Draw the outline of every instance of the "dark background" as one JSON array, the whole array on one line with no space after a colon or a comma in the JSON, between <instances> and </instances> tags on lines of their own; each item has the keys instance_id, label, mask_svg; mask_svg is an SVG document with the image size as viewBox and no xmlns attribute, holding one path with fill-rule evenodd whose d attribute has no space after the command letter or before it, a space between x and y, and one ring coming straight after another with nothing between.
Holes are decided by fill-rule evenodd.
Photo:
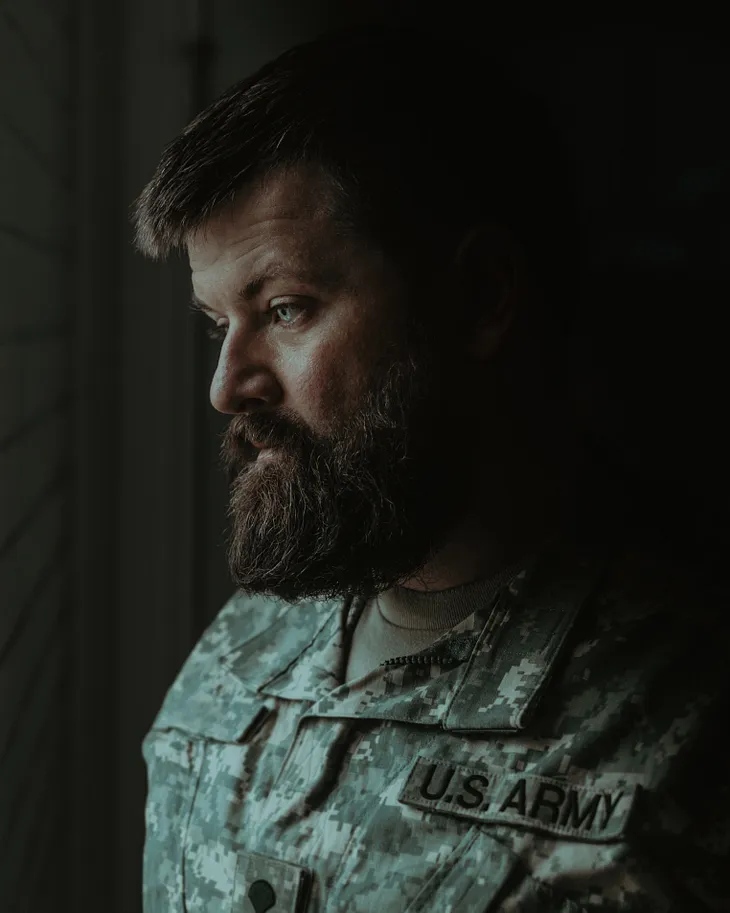
<instances>
[{"instance_id":1,"label":"dark background","mask_svg":"<svg viewBox=\"0 0 730 913\"><path fill-rule=\"evenodd\" d=\"M727 478L727 336L730 157L728 40L718 21L586 21L531 18L490 6L450 2L426 14L419 3L127 0L113 4L82 0L0 0L0 262L3 277L0 316L0 913L34 913L60 908L82 913L138 913L145 782L139 744L180 664L203 628L231 593L222 549L226 487L214 464L224 420L206 402L213 354L187 312L188 274L183 260L155 266L132 251L128 206L150 176L163 146L217 93L293 43L358 18L394 18L428 24L479 43L497 38L528 84L545 97L578 159L587 260L580 316L582 358L592 378L592 424L625 460L658 487L668 508L685 498L694 507L677 521L723 561L730 494Z\"/></svg>"}]
</instances>

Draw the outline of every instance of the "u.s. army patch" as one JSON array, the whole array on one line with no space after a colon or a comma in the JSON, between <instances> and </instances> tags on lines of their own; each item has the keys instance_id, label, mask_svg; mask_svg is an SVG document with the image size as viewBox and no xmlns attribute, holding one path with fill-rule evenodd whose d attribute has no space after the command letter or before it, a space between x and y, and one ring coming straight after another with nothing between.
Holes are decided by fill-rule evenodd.
<instances>
[{"instance_id":1,"label":"u.s. army patch","mask_svg":"<svg viewBox=\"0 0 730 913\"><path fill-rule=\"evenodd\" d=\"M513 824L588 841L605 842L620 839L625 831L638 787L611 789L580 786L556 779L533 775L524 775L439 761L418 755L398 798L400 802L430 810L468 818L487 823Z\"/></svg>"},{"instance_id":2,"label":"u.s. army patch","mask_svg":"<svg viewBox=\"0 0 730 913\"><path fill-rule=\"evenodd\" d=\"M299 913L304 910L311 885L311 871L301 866L262 854L250 852L240 852L237 859L232 902L232 909L241 913Z\"/></svg>"}]
</instances>

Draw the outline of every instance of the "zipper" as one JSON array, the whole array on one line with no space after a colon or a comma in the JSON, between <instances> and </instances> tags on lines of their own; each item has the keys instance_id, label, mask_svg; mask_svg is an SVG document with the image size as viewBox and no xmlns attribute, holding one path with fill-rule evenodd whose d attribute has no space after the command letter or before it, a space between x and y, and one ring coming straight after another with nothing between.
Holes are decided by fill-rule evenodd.
<instances>
[{"instance_id":1,"label":"zipper","mask_svg":"<svg viewBox=\"0 0 730 913\"><path fill-rule=\"evenodd\" d=\"M411 664L429 664L434 663L440 665L457 664L463 661L452 656L430 655L423 655L416 654L390 658L386 660L379 665L384 666L393 666Z\"/></svg>"},{"instance_id":2,"label":"zipper","mask_svg":"<svg viewBox=\"0 0 730 913\"><path fill-rule=\"evenodd\" d=\"M460 656L452 654L448 655L438 653L432 654L414 654L395 657L386 660L379 666L398 666L410 664L418 664L422 665L434 663L440 665L457 665L469 658L478 638L482 636L482 632L473 631L468 634L453 635L447 646L458 651L466 643L468 647L468 654ZM494 613L500 606L508 591L509 583L504 583L497 590L492 599L491 610L487 623L490 628L494 626ZM501 619L501 615L496 616ZM457 644L457 640L462 642Z\"/></svg>"}]
</instances>

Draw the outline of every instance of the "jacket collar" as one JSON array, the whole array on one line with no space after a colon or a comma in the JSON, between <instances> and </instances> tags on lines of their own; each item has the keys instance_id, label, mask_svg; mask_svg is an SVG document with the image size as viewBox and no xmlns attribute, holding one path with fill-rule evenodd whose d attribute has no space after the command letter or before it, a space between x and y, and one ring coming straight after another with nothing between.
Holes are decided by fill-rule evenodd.
<instances>
[{"instance_id":1,"label":"jacket collar","mask_svg":"<svg viewBox=\"0 0 730 913\"><path fill-rule=\"evenodd\" d=\"M575 619L599 580L607 560L605 548L582 549L563 545L550 550L518 575L490 601L476 607L473 613L408 662L383 665L352 682L342 684L346 640L365 602L361 599L330 603L307 603L289 608L262 634L221 658L225 670L250 692L255 691L261 697L307 702L306 717L390 720L439 727L452 731L515 731L525 728L543 692Z\"/></svg>"}]
</instances>

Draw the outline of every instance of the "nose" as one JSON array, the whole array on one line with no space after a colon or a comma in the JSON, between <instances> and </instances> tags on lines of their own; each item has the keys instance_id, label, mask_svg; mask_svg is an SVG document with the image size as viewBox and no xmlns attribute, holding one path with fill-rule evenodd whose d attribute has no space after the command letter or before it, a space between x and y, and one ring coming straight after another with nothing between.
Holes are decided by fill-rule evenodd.
<instances>
[{"instance_id":1,"label":"nose","mask_svg":"<svg viewBox=\"0 0 730 913\"><path fill-rule=\"evenodd\" d=\"M221 349L216 369L211 382L210 393L210 402L214 409L223 414L237 414L277 405L281 397L281 389L272 371L263 358L253 356L252 352L246 353L243 347L229 331Z\"/></svg>"}]
</instances>

